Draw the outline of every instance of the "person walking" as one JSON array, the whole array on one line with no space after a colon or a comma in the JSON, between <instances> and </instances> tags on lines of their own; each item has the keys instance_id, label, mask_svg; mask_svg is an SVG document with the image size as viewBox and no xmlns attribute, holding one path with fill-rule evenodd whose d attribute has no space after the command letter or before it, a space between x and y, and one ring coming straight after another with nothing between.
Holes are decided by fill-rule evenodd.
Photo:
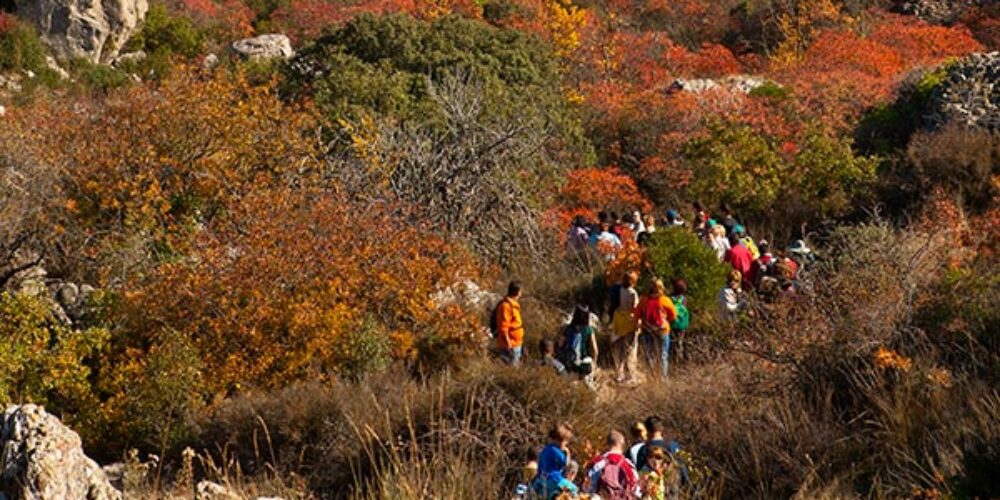
<instances>
[{"instance_id":1,"label":"person walking","mask_svg":"<svg viewBox=\"0 0 1000 500\"><path fill-rule=\"evenodd\" d=\"M637 313L639 297L635 287L638 281L638 272L630 271L625 276L620 290L612 322L612 354L616 371L616 381L620 383L632 383L636 381L637 349L637 337L641 326Z\"/></svg>"},{"instance_id":2,"label":"person walking","mask_svg":"<svg viewBox=\"0 0 1000 500\"><path fill-rule=\"evenodd\" d=\"M598 347L595 330L591 325L589 309L584 305L577 305L575 309L570 323L563 328L563 334L558 343L559 360L569 372L579 375L588 385L592 385L592 376L598 360Z\"/></svg>"},{"instance_id":3,"label":"person walking","mask_svg":"<svg viewBox=\"0 0 1000 500\"><path fill-rule=\"evenodd\" d=\"M672 345L676 346L675 350L677 354L675 359L686 360L687 355L686 346L687 342L686 338L688 329L690 325L690 311L687 306L687 300L686 295L688 290L688 286L685 279L679 277L672 280L672 290L670 298L673 303L676 314L676 318L671 324Z\"/></svg>"},{"instance_id":4,"label":"person walking","mask_svg":"<svg viewBox=\"0 0 1000 500\"><path fill-rule=\"evenodd\" d=\"M516 281L511 281L508 286L507 294L500 302L495 310L493 320L495 325L496 349L499 358L511 365L516 366L520 365L523 351L524 330L519 300L522 294L521 285Z\"/></svg>"},{"instance_id":5,"label":"person walking","mask_svg":"<svg viewBox=\"0 0 1000 500\"><path fill-rule=\"evenodd\" d=\"M681 478L680 471L673 459L672 455L659 448L652 448L647 457L647 463L640 471L639 476L641 495L642 500L675 500L679 498Z\"/></svg>"},{"instance_id":6,"label":"person walking","mask_svg":"<svg viewBox=\"0 0 1000 500\"><path fill-rule=\"evenodd\" d=\"M665 381L668 375L670 342L670 324L678 317L673 303L667 295L664 284L661 279L654 279L650 284L648 292L641 300L639 306L642 330L641 339L647 363L651 370L656 370L658 364L660 375Z\"/></svg>"},{"instance_id":7,"label":"person walking","mask_svg":"<svg viewBox=\"0 0 1000 500\"><path fill-rule=\"evenodd\" d=\"M719 292L719 301L722 315L724 319L735 320L739 315L747 306L742 286L742 274L736 270L732 270L729 275L726 286Z\"/></svg>"},{"instance_id":8,"label":"person walking","mask_svg":"<svg viewBox=\"0 0 1000 500\"><path fill-rule=\"evenodd\" d=\"M736 233L733 233L728 236L728 240L730 247L726 252L724 256L724 261L730 264L734 270L739 271L742 277L744 290L748 290L753 286L749 279L751 267L754 260L749 250L742 243Z\"/></svg>"},{"instance_id":9,"label":"person walking","mask_svg":"<svg viewBox=\"0 0 1000 500\"><path fill-rule=\"evenodd\" d=\"M638 495L638 477L635 467L624 455L625 438L621 432L613 430L608 435L606 439L606 451L596 457L588 464L584 490L591 495L598 495L601 500L632 500Z\"/></svg>"},{"instance_id":10,"label":"person walking","mask_svg":"<svg viewBox=\"0 0 1000 500\"><path fill-rule=\"evenodd\" d=\"M570 462L569 444L573 436L572 428L566 423L560 423L553 427L548 434L549 441L539 454L537 462L538 469L537 474L532 482L532 490L539 498L547 500L555 498L565 492L575 496L579 490L575 484L564 477L564 471Z\"/></svg>"}]
</instances>

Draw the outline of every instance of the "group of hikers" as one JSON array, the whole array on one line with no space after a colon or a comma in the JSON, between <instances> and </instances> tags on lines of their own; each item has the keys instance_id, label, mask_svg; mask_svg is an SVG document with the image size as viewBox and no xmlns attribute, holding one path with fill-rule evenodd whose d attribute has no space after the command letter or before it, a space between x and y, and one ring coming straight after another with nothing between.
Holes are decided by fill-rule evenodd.
<instances>
[{"instance_id":1,"label":"group of hikers","mask_svg":"<svg viewBox=\"0 0 1000 500\"><path fill-rule=\"evenodd\" d=\"M569 321L555 339L543 339L539 346L539 363L550 366L562 373L576 374L591 386L599 352L596 330L605 311L611 335L610 355L615 372L615 381L624 384L637 383L640 346L647 368L662 379L668 378L672 344L679 359L686 359L685 337L692 317L687 305L688 284L683 277L673 277L668 284L661 278L653 277L641 294L638 289L639 272L632 270L624 273L620 280L609 287L606 299L593 310L584 304L576 305ZM699 203L694 203L693 223L689 226L675 209L668 210L662 219L636 211L620 218L616 213L599 212L597 222L591 223L581 217L576 218L567 236L567 246L576 252L595 247L612 254L630 237L640 245L646 245L657 230L693 230L706 246L715 251L719 260L730 266L727 283L718 293L719 313L725 319L736 319L747 310L747 294L754 292L767 301L795 295L800 268L813 261L813 253L801 239L773 254L767 240L755 241L726 204L719 205L719 216L709 217ZM491 331L496 341L496 355L507 363L520 365L523 355L524 327L520 311L521 285L513 281L491 316Z\"/></svg>"},{"instance_id":2,"label":"group of hikers","mask_svg":"<svg viewBox=\"0 0 1000 500\"><path fill-rule=\"evenodd\" d=\"M691 317L687 304L688 285L683 277L671 277L668 284L662 278L653 276L640 294L638 270L630 270L608 288L607 298L593 309L578 303L558 337L540 340L538 362L563 374L576 375L593 388L599 352L596 329L604 320L611 333L610 354L617 384L637 383L640 346L649 372L660 379L668 378L671 346L675 345L675 357L684 359L687 355L684 344ZM596 223L578 216L567 234L567 247L574 252L595 248L612 257L631 237L639 246L648 245L655 232L665 230L691 230L730 268L726 285L718 292L719 314L724 320L734 320L747 312L749 293L756 293L764 302L795 296L800 270L814 260L814 254L801 239L774 253L766 240L755 241L726 204L721 204L717 217L709 217L701 205L695 202L693 222L689 226L675 209L668 210L662 219L632 211L621 218L615 213L600 212ZM606 436L606 451L587 461L579 480L580 465L570 457L569 446L573 433L567 424L556 425L550 432L548 445L531 453L527 475L517 489L516 498L664 499L677 498L680 485L687 480L687 468L678 454L678 443L665 440L663 421L656 416L631 428L633 443L629 446L623 433L613 430ZM523 357L524 329L521 311L522 286L514 280L490 317L490 329L496 341L495 354L506 363L520 366Z\"/></svg>"},{"instance_id":3,"label":"group of hikers","mask_svg":"<svg viewBox=\"0 0 1000 500\"><path fill-rule=\"evenodd\" d=\"M539 450L532 450L522 473L522 481L515 490L514 499L561 499L588 498L592 500L615 500L636 499L663 500L679 498L680 487L689 480L687 467L679 453L680 447L675 441L666 439L664 423L659 417L651 416L643 422L638 422L631 427L631 442L627 442L624 434L617 430L609 431L604 443L604 451L590 458L581 469L579 462L572 458L569 446L573 438L573 429L566 423L557 424L549 431L547 444Z\"/></svg>"}]
</instances>

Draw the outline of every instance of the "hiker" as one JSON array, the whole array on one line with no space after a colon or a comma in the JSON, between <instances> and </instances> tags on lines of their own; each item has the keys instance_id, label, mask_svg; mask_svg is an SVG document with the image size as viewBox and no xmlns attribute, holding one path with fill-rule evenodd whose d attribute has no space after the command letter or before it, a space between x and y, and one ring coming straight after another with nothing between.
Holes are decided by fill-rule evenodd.
<instances>
[{"instance_id":1,"label":"hiker","mask_svg":"<svg viewBox=\"0 0 1000 500\"><path fill-rule=\"evenodd\" d=\"M611 431L606 440L607 451L593 458L586 469L587 473L584 490L592 495L599 495L600 500L619 500L634 499L638 492L638 477L634 466L624 455L625 437L618 431Z\"/></svg>"},{"instance_id":2,"label":"hiker","mask_svg":"<svg viewBox=\"0 0 1000 500\"><path fill-rule=\"evenodd\" d=\"M634 465L637 461L638 452L645 443L648 438L647 430L644 423L640 421L636 421L630 428L630 433L633 443L628 450L628 458Z\"/></svg>"},{"instance_id":3,"label":"hiker","mask_svg":"<svg viewBox=\"0 0 1000 500\"><path fill-rule=\"evenodd\" d=\"M530 489L538 470L538 464L537 459L542 450L541 445L528 448L525 458L525 463L522 467L520 481L516 487L513 498L517 500L525 499L530 497L529 493Z\"/></svg>"},{"instance_id":4,"label":"hiker","mask_svg":"<svg viewBox=\"0 0 1000 500\"><path fill-rule=\"evenodd\" d=\"M726 252L723 260L731 265L734 270L739 271L743 280L744 289L749 290L751 285L749 277L751 266L754 260L749 250L743 244L735 232L728 236L728 240L730 247Z\"/></svg>"},{"instance_id":5,"label":"hiker","mask_svg":"<svg viewBox=\"0 0 1000 500\"><path fill-rule=\"evenodd\" d=\"M638 450L635 465L640 469L646 466L649 453L653 448L659 448L671 454L676 453L679 449L679 445L674 441L665 439L665 426L661 418L655 415L647 417L645 424L647 431L649 435L645 445Z\"/></svg>"},{"instance_id":6,"label":"hiker","mask_svg":"<svg viewBox=\"0 0 1000 500\"><path fill-rule=\"evenodd\" d=\"M516 281L511 281L508 286L507 294L497 306L492 318L495 323L496 350L500 359L514 366L519 366L523 352L523 345L524 331L519 300L522 293L520 284Z\"/></svg>"},{"instance_id":7,"label":"hiker","mask_svg":"<svg viewBox=\"0 0 1000 500\"><path fill-rule=\"evenodd\" d=\"M657 447L650 450L647 456L647 463L639 472L640 487L643 500L674 500L679 498L681 475L679 469L673 459L672 455Z\"/></svg>"},{"instance_id":8,"label":"hiker","mask_svg":"<svg viewBox=\"0 0 1000 500\"><path fill-rule=\"evenodd\" d=\"M595 330L591 325L589 309L584 305L577 305L575 309L570 323L564 327L562 336L559 341L559 359L568 371L579 375L586 382L591 386L593 373L597 364L598 354L598 347Z\"/></svg>"},{"instance_id":9,"label":"hiker","mask_svg":"<svg viewBox=\"0 0 1000 500\"><path fill-rule=\"evenodd\" d=\"M542 357L539 361L540 366L547 366L552 368L559 374L565 374L568 368L556 357L556 342L550 339L542 339L539 343L539 351L542 355Z\"/></svg>"},{"instance_id":10,"label":"hiker","mask_svg":"<svg viewBox=\"0 0 1000 500\"><path fill-rule=\"evenodd\" d=\"M654 279L650 284L647 294L640 302L639 307L642 330L641 339L649 368L655 370L657 364L660 364L660 375L664 380L668 377L670 340L670 324L678 317L673 303L666 294L664 283L659 279Z\"/></svg>"},{"instance_id":11,"label":"hiker","mask_svg":"<svg viewBox=\"0 0 1000 500\"><path fill-rule=\"evenodd\" d=\"M555 498L564 492L569 492L574 497L579 490L573 482L564 477L563 472L570 460L569 444L573 436L572 428L566 423L561 423L554 426L548 434L549 441L542 450L538 457L538 471L532 482L532 490L538 497L546 500Z\"/></svg>"},{"instance_id":12,"label":"hiker","mask_svg":"<svg viewBox=\"0 0 1000 500\"><path fill-rule=\"evenodd\" d=\"M759 248L760 256L752 263L750 271L749 280L755 289L759 290L762 279L770 273L770 269L774 261L774 256L770 253L769 243L765 240L761 240L758 246Z\"/></svg>"},{"instance_id":13,"label":"hiker","mask_svg":"<svg viewBox=\"0 0 1000 500\"><path fill-rule=\"evenodd\" d=\"M723 318L728 319L734 319L747 307L742 287L742 274L737 270L732 270L729 275L726 286L719 292L719 301Z\"/></svg>"},{"instance_id":14,"label":"hiker","mask_svg":"<svg viewBox=\"0 0 1000 500\"><path fill-rule=\"evenodd\" d=\"M698 235L703 238L706 236L708 218L700 202L695 201L692 205L694 209L695 213L693 225L693 228Z\"/></svg>"},{"instance_id":15,"label":"hiker","mask_svg":"<svg viewBox=\"0 0 1000 500\"><path fill-rule=\"evenodd\" d=\"M793 281L797 279L799 264L789 256L787 250L781 250L777 259L774 265L774 272L775 276L780 282L789 281Z\"/></svg>"},{"instance_id":16,"label":"hiker","mask_svg":"<svg viewBox=\"0 0 1000 500\"><path fill-rule=\"evenodd\" d=\"M726 202L721 202L719 206L720 212L722 217L719 219L719 223L725 228L725 235L727 236L733 233L733 229L739 224L732 210Z\"/></svg>"},{"instance_id":17,"label":"hiker","mask_svg":"<svg viewBox=\"0 0 1000 500\"><path fill-rule=\"evenodd\" d=\"M743 225L738 224L734 228L733 233L737 235L741 244L749 250L751 257L755 260L760 257L760 252L752 237L748 233Z\"/></svg>"},{"instance_id":18,"label":"hiker","mask_svg":"<svg viewBox=\"0 0 1000 500\"><path fill-rule=\"evenodd\" d=\"M686 224L679 214L676 209L670 209L666 212L667 224L670 227L682 227Z\"/></svg>"},{"instance_id":19,"label":"hiker","mask_svg":"<svg viewBox=\"0 0 1000 500\"><path fill-rule=\"evenodd\" d=\"M620 237L612 231L608 223L603 223L601 226L599 231L591 235L591 241L592 245L597 247L603 251L608 252L612 254L622 247L622 243Z\"/></svg>"},{"instance_id":20,"label":"hiker","mask_svg":"<svg viewBox=\"0 0 1000 500\"><path fill-rule=\"evenodd\" d=\"M721 225L711 220L709 221L708 242L710 247L715 251L720 262L724 261L726 253L731 247L726 235L726 229Z\"/></svg>"},{"instance_id":21,"label":"hiker","mask_svg":"<svg viewBox=\"0 0 1000 500\"><path fill-rule=\"evenodd\" d=\"M690 312L687 306L687 301L686 296L688 289L687 281L680 277L672 279L672 289L670 298L673 303L676 314L676 318L671 324L671 343L676 346L675 350L677 354L676 359L682 360L686 360L686 333L690 324Z\"/></svg>"},{"instance_id":22,"label":"hiker","mask_svg":"<svg viewBox=\"0 0 1000 500\"><path fill-rule=\"evenodd\" d=\"M651 214L647 214L645 218L645 233L651 234L656 232L656 222L655 217Z\"/></svg>"},{"instance_id":23,"label":"hiker","mask_svg":"<svg viewBox=\"0 0 1000 500\"><path fill-rule=\"evenodd\" d=\"M815 260L815 256L812 250L806 244L803 240L797 240L786 249L791 259L795 261L799 270L810 264Z\"/></svg>"},{"instance_id":24,"label":"hiker","mask_svg":"<svg viewBox=\"0 0 1000 500\"><path fill-rule=\"evenodd\" d=\"M618 294L617 302L612 321L612 351L616 372L616 381L620 383L630 383L635 381L637 358L637 338L640 327L639 319L636 314L639 301L639 297L635 287L638 281L638 272L631 271L626 274Z\"/></svg>"},{"instance_id":25,"label":"hiker","mask_svg":"<svg viewBox=\"0 0 1000 500\"><path fill-rule=\"evenodd\" d=\"M588 223L583 216L576 216L567 234L567 239L566 243L568 251L579 252L585 250L589 241L589 234L587 230Z\"/></svg>"}]
</instances>

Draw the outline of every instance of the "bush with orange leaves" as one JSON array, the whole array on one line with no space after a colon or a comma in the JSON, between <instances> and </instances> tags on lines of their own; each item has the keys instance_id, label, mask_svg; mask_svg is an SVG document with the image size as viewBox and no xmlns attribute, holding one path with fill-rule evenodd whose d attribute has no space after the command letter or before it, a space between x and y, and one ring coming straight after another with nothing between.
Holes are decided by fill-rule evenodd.
<instances>
[{"instance_id":1,"label":"bush with orange leaves","mask_svg":"<svg viewBox=\"0 0 1000 500\"><path fill-rule=\"evenodd\" d=\"M236 387L251 385L274 387L308 375L340 374L363 375L344 370L367 357L422 362L421 356L470 346L477 328L477 317L458 308L434 303L430 296L460 279L477 277L470 257L433 234L396 217L398 206L372 204L361 208L334 195L277 190L252 194L228 206L229 216L200 230L189 256L159 266L154 272L131 282L122 295L116 313L125 331L134 332L133 347L140 350L165 332L176 331L190 341L202 360L207 394L219 396ZM364 334L376 335L383 340L357 337Z\"/></svg>"},{"instance_id":2,"label":"bush with orange leaves","mask_svg":"<svg viewBox=\"0 0 1000 500\"><path fill-rule=\"evenodd\" d=\"M550 212L550 218L559 230L569 226L575 216L581 215L592 221L596 220L597 212L604 210L615 210L623 213L638 210L646 214L652 207L650 201L643 196L632 178L623 174L615 165L604 168L579 168L568 173L566 182L560 193L558 208L554 212Z\"/></svg>"},{"instance_id":3,"label":"bush with orange leaves","mask_svg":"<svg viewBox=\"0 0 1000 500\"><path fill-rule=\"evenodd\" d=\"M64 189L77 223L68 229L63 242L74 270L86 270L88 281L100 284L122 281L156 261L185 253L192 231L225 213L227 204L251 192L271 187L309 182L318 158L318 141L308 135L317 125L309 111L281 102L272 84L255 85L241 72L219 71L208 75L192 68L179 68L158 85L140 85L119 91L103 99L66 101L61 99L41 101L12 118L10 128L23 131L26 146L36 157L65 175Z\"/></svg>"}]
</instances>

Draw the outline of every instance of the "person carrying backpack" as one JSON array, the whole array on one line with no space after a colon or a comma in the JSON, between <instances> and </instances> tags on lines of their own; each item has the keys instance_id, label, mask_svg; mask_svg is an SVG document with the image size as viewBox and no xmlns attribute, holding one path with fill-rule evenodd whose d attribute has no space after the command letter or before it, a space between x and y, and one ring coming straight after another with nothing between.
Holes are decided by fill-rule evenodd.
<instances>
[{"instance_id":1,"label":"person carrying backpack","mask_svg":"<svg viewBox=\"0 0 1000 500\"><path fill-rule=\"evenodd\" d=\"M639 296L635 288L638 281L638 272L631 271L626 274L617 298L617 304L612 321L612 351L616 372L616 382L623 383L632 383L636 381L637 361L637 339L640 329L640 320L638 308Z\"/></svg>"},{"instance_id":2,"label":"person carrying backpack","mask_svg":"<svg viewBox=\"0 0 1000 500\"><path fill-rule=\"evenodd\" d=\"M569 444L573 436L572 428L566 423L560 423L553 427L548 434L549 441L539 454L537 462L537 474L532 482L531 487L535 495L539 498L547 500L555 498L565 492L569 492L574 497L578 490L573 482L564 477L564 471L570 461Z\"/></svg>"},{"instance_id":3,"label":"person carrying backpack","mask_svg":"<svg viewBox=\"0 0 1000 500\"><path fill-rule=\"evenodd\" d=\"M596 495L603 500L629 500L638 497L638 477L635 467L624 455L625 438L621 432L615 430L610 432L606 439L607 451L593 458L588 464L584 490L592 495Z\"/></svg>"},{"instance_id":4,"label":"person carrying backpack","mask_svg":"<svg viewBox=\"0 0 1000 500\"><path fill-rule=\"evenodd\" d=\"M671 324L678 317L674 305L666 293L663 281L655 278L650 284L648 292L639 303L639 307L642 329L642 342L649 367L655 369L658 357L661 375L664 379L668 377Z\"/></svg>"},{"instance_id":5,"label":"person carrying backpack","mask_svg":"<svg viewBox=\"0 0 1000 500\"><path fill-rule=\"evenodd\" d=\"M680 277L672 279L672 292L670 298L674 306L676 313L676 317L671 323L671 330L672 342L676 347L676 359L683 360L687 360L686 345L686 333L690 324L690 312L686 303L686 296L688 288L687 281Z\"/></svg>"},{"instance_id":6,"label":"person carrying backpack","mask_svg":"<svg viewBox=\"0 0 1000 500\"><path fill-rule=\"evenodd\" d=\"M598 358L598 346L594 329L590 324L590 311L585 305L577 305L575 309L570 323L563 328L563 336L559 339L558 358L569 372L579 374L584 380L589 382Z\"/></svg>"},{"instance_id":7,"label":"person carrying backpack","mask_svg":"<svg viewBox=\"0 0 1000 500\"><path fill-rule=\"evenodd\" d=\"M524 331L519 300L521 296L521 285L513 280L508 286L507 294L496 307L491 316L490 328L496 340L496 352L500 359L514 366L518 366L522 357L523 347Z\"/></svg>"}]
</instances>

